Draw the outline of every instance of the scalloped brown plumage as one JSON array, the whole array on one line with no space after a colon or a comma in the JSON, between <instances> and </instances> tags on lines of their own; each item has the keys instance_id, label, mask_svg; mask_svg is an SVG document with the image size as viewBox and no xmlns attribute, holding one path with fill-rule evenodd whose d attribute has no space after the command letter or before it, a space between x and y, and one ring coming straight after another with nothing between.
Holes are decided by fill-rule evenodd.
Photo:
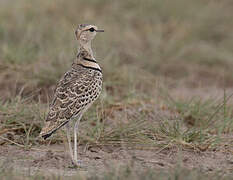
<instances>
[{"instance_id":1,"label":"scalloped brown plumage","mask_svg":"<svg viewBox=\"0 0 233 180\"><path fill-rule=\"evenodd\" d=\"M78 119L75 125L75 127L78 126L79 121L83 114L99 96L101 92L102 86L102 71L100 67L96 61L93 55L91 48L91 40L93 39L97 32L103 32L103 30L98 30L96 26L91 25L81 24L75 32L77 40L79 41L80 45L77 57L73 64L71 69L65 73L59 82L56 88L53 99L51 103L49 108L49 112L44 126L41 131L40 136L46 139L49 137L60 128L66 124L68 125L70 120L76 117ZM70 135L67 134L71 156L74 164L77 164L77 152L74 152L74 158L72 147L70 143ZM77 151L76 138L76 130L78 129L74 128L74 133L75 139L74 150Z\"/></svg>"}]
</instances>

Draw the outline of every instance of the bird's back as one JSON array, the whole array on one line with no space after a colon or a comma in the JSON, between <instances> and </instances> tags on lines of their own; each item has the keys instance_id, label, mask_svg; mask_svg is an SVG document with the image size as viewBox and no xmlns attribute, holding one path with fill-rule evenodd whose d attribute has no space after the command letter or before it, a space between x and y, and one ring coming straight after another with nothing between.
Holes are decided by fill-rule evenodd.
<instances>
[{"instance_id":1,"label":"bird's back","mask_svg":"<svg viewBox=\"0 0 233 180\"><path fill-rule=\"evenodd\" d=\"M44 139L48 138L50 136L57 130L69 122L69 120L77 116L78 116L86 110L87 110L90 105L97 99L101 91L102 87L102 74L101 70L93 68L83 66L79 64L73 64L71 70L65 73L59 82L55 91L53 100L50 105L49 112L46 121L46 123L40 134Z\"/></svg>"}]
</instances>

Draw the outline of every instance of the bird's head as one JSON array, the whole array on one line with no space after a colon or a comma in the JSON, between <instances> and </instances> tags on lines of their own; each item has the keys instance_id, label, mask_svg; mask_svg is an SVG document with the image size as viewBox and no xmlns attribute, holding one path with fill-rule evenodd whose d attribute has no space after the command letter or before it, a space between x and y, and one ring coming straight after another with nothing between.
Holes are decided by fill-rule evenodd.
<instances>
[{"instance_id":1,"label":"bird's head","mask_svg":"<svg viewBox=\"0 0 233 180\"><path fill-rule=\"evenodd\" d=\"M80 24L75 32L77 40L81 42L79 43L85 44L89 42L91 42L91 40L93 40L97 32L104 32L104 30L99 30L97 27L97 26L85 24Z\"/></svg>"}]
</instances>

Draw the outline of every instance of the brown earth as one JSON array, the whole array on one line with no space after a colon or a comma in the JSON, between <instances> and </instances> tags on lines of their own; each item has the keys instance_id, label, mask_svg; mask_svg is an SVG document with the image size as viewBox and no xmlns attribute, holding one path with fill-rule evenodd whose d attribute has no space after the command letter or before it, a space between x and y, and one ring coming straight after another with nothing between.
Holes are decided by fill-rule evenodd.
<instances>
[{"instance_id":1,"label":"brown earth","mask_svg":"<svg viewBox=\"0 0 233 180\"><path fill-rule=\"evenodd\" d=\"M69 176L74 175L77 171L80 172L86 173L95 171L100 173L104 171L108 171L110 167L133 164L135 166L143 169L148 167L159 170L160 169L168 170L177 166L178 165L190 169L196 168L201 170L204 172L213 172L218 171L222 174L228 174L233 172L233 151L205 151L205 152L189 150L185 150L174 148L162 149L144 150L126 149L122 147L112 147L90 148L86 151L84 146L79 147L79 157L82 162L82 167L78 169L73 169L70 161L70 157L65 153L63 145L59 145L41 146L32 150L25 150L15 146L9 145L1 147L0 152L0 160L3 162L2 167L9 168L25 173L34 174L39 172L48 173L48 174L52 173Z\"/></svg>"},{"instance_id":2,"label":"brown earth","mask_svg":"<svg viewBox=\"0 0 233 180\"><path fill-rule=\"evenodd\" d=\"M2 162L2 167L8 168L12 168L18 171L22 171L26 173L34 174L39 172L48 173L48 174L53 173L68 176L74 175L77 171L86 174L90 172L99 172L108 171L110 167L133 164L135 166L143 169L148 167L159 170L162 169L168 171L177 166L181 166L190 169L196 168L208 173L219 171L222 174L228 174L233 172L233 148L231 144L233 144L233 135L227 135L224 137L224 145L206 150L182 148L178 148L177 146L169 146L161 149L157 148L144 148L140 149L140 147L132 148L121 146L116 147L112 146L103 146L99 147L95 146L94 147L82 146L78 148L79 158L82 162L82 167L78 169L73 168L68 153L68 148L67 144L45 145L34 147L29 150L15 145L5 145L0 147L0 162ZM192 97L198 94L198 97L207 99L211 97L221 98L224 91L216 87L208 88L204 87L197 89L184 88L174 88L171 92L172 97L185 98ZM232 92L231 88L225 91ZM167 113L165 111L160 113Z\"/></svg>"}]
</instances>

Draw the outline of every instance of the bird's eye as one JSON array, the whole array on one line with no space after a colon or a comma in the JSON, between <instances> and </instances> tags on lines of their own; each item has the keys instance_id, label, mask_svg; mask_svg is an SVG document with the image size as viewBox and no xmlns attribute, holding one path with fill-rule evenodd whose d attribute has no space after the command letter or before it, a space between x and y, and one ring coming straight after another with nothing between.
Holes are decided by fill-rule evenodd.
<instances>
[{"instance_id":1,"label":"bird's eye","mask_svg":"<svg viewBox=\"0 0 233 180\"><path fill-rule=\"evenodd\" d=\"M89 29L90 32L94 32L95 30L93 27Z\"/></svg>"}]
</instances>

